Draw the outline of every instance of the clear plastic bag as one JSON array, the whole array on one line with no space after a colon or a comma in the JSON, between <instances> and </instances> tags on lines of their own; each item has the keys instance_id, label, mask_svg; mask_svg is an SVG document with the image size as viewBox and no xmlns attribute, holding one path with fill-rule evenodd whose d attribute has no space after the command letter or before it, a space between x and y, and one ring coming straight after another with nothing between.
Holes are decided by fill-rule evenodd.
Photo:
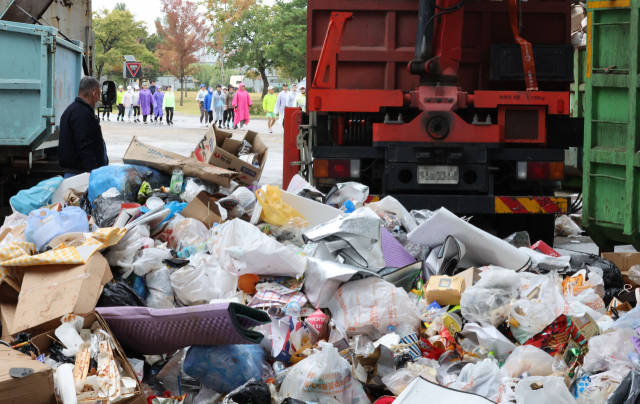
<instances>
[{"instance_id":1,"label":"clear plastic bag","mask_svg":"<svg viewBox=\"0 0 640 404\"><path fill-rule=\"evenodd\" d=\"M636 350L629 336L638 336L634 330L630 329L618 329L613 332L601 335L595 336L589 339L589 351L584 358L583 370L588 373L595 373L603 371L614 371L620 373L623 377L633 366L628 355Z\"/></svg>"},{"instance_id":2,"label":"clear plastic bag","mask_svg":"<svg viewBox=\"0 0 640 404\"><path fill-rule=\"evenodd\" d=\"M138 251L134 257L133 262L131 267L134 273L139 276L143 276L155 270L166 267L165 266L162 261L168 259L172 258L171 252L169 250L162 248L145 248L144 250Z\"/></svg>"},{"instance_id":3,"label":"clear plastic bag","mask_svg":"<svg viewBox=\"0 0 640 404\"><path fill-rule=\"evenodd\" d=\"M198 220L191 218L185 218L178 213L166 226L161 233L156 236L155 239L167 243L169 247L177 251L180 251L189 246L202 244L208 240L210 233L206 226Z\"/></svg>"},{"instance_id":4,"label":"clear plastic bag","mask_svg":"<svg viewBox=\"0 0 640 404\"><path fill-rule=\"evenodd\" d=\"M30 213L25 231L25 238L27 242L34 243L37 251L41 251L52 239L60 235L71 233L85 233L89 232L89 227L88 218L85 212L78 207L66 207L60 212L47 209L34 210Z\"/></svg>"},{"instance_id":5,"label":"clear plastic bag","mask_svg":"<svg viewBox=\"0 0 640 404\"><path fill-rule=\"evenodd\" d=\"M512 299L512 295L504 290L478 287L474 286L467 289L462 293L460 303L462 315L469 321L497 327L507 319L509 314L509 305Z\"/></svg>"},{"instance_id":6,"label":"clear plastic bag","mask_svg":"<svg viewBox=\"0 0 640 404\"><path fill-rule=\"evenodd\" d=\"M550 310L548 302L541 300L530 301L525 299L521 299L511 305L510 316L517 321L519 325L517 327L511 326L511 330L514 336L519 343L523 344L529 339L541 331L555 320L556 317L552 310Z\"/></svg>"},{"instance_id":7,"label":"clear plastic bag","mask_svg":"<svg viewBox=\"0 0 640 404\"><path fill-rule=\"evenodd\" d=\"M582 230L571 218L566 215L562 215L557 217L555 221L555 232L556 236L577 236L581 234Z\"/></svg>"},{"instance_id":8,"label":"clear plastic bag","mask_svg":"<svg viewBox=\"0 0 640 404\"><path fill-rule=\"evenodd\" d=\"M422 376L424 378L434 383L438 382L431 374L408 369L409 368L401 368L392 373L389 374L382 378L382 381L389 391L391 391L396 396L400 395L409 384L415 379Z\"/></svg>"},{"instance_id":9,"label":"clear plastic bag","mask_svg":"<svg viewBox=\"0 0 640 404\"><path fill-rule=\"evenodd\" d=\"M450 388L480 395L493 401L497 400L502 379L507 376L506 371L500 369L496 360L486 359L482 361L474 364L471 363L464 366L457 380L448 386Z\"/></svg>"},{"instance_id":10,"label":"clear plastic bag","mask_svg":"<svg viewBox=\"0 0 640 404\"><path fill-rule=\"evenodd\" d=\"M523 345L516 348L506 361L503 368L507 373L508 377L519 377L526 372L534 376L547 376L553 373L554 358L544 351L536 347L529 345Z\"/></svg>"},{"instance_id":11,"label":"clear plastic bag","mask_svg":"<svg viewBox=\"0 0 640 404\"><path fill-rule=\"evenodd\" d=\"M580 393L577 400L577 404L605 404L606 400L611 394L620 384L624 378L619 373L615 372L604 372L588 377L591 381L587 387Z\"/></svg>"},{"instance_id":12,"label":"clear plastic bag","mask_svg":"<svg viewBox=\"0 0 640 404\"><path fill-rule=\"evenodd\" d=\"M628 271L628 275L629 279L637 284L640 284L640 265L632 265Z\"/></svg>"},{"instance_id":13,"label":"clear plastic bag","mask_svg":"<svg viewBox=\"0 0 640 404\"><path fill-rule=\"evenodd\" d=\"M531 244L529 234L525 231L520 231L511 234L503 240L518 248L523 247L530 248Z\"/></svg>"},{"instance_id":14,"label":"clear plastic bag","mask_svg":"<svg viewBox=\"0 0 640 404\"><path fill-rule=\"evenodd\" d=\"M152 271L146 274L145 279L149 292L146 298L146 303L148 307L158 309L166 309L175 308L174 291L171 284L171 271L166 267Z\"/></svg>"},{"instance_id":15,"label":"clear plastic bag","mask_svg":"<svg viewBox=\"0 0 640 404\"><path fill-rule=\"evenodd\" d=\"M183 190L180 196L183 201L188 203L192 201L201 191L205 191L211 194L217 192L219 187L215 184L209 183L198 178L192 177L186 177L184 180L184 185Z\"/></svg>"},{"instance_id":16,"label":"clear plastic bag","mask_svg":"<svg viewBox=\"0 0 640 404\"><path fill-rule=\"evenodd\" d=\"M238 277L222 269L215 258L211 255L199 253L189 258L191 265L176 270L171 276L171 282L176 298L184 305L190 305L205 304L214 299L220 299L228 297L235 293L237 287Z\"/></svg>"},{"instance_id":17,"label":"clear plastic bag","mask_svg":"<svg viewBox=\"0 0 640 404\"><path fill-rule=\"evenodd\" d=\"M552 377L531 376L522 379L515 387L516 404L539 404L543 403L564 404L576 404L576 401L570 393L566 386L563 378L559 377Z\"/></svg>"}]
</instances>

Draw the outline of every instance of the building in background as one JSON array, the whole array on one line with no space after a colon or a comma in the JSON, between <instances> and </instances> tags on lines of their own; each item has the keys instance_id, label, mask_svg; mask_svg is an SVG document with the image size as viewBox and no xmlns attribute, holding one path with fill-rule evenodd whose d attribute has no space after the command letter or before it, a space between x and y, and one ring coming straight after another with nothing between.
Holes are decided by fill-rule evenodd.
<instances>
[{"instance_id":1,"label":"building in background","mask_svg":"<svg viewBox=\"0 0 640 404\"><path fill-rule=\"evenodd\" d=\"M164 88L170 84L174 90L182 90L181 84L179 78L171 75L159 76L156 81L156 85L160 85ZM196 84L194 80L193 76L185 76L185 88L188 90L196 90Z\"/></svg>"}]
</instances>

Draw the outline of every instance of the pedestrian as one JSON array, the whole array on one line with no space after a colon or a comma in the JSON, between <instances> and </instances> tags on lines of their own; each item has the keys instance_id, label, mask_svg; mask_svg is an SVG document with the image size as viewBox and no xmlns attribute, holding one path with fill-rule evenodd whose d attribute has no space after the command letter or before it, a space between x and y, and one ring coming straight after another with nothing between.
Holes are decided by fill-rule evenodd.
<instances>
[{"instance_id":1,"label":"pedestrian","mask_svg":"<svg viewBox=\"0 0 640 404\"><path fill-rule=\"evenodd\" d=\"M288 86L285 82L282 86L282 91L278 94L274 110L275 114L279 115L279 121L281 125L283 125L285 109L288 105L287 104L288 97L290 93L288 87Z\"/></svg>"},{"instance_id":2,"label":"pedestrian","mask_svg":"<svg viewBox=\"0 0 640 404\"><path fill-rule=\"evenodd\" d=\"M272 127L275 123L277 115L274 110L278 97L274 93L274 87L269 85L268 89L268 93L264 96L263 101L263 109L267 117L268 121L268 125L269 133L273 133L272 131Z\"/></svg>"},{"instance_id":3,"label":"pedestrian","mask_svg":"<svg viewBox=\"0 0 640 404\"><path fill-rule=\"evenodd\" d=\"M64 171L64 178L70 178L78 174L85 173L109 164L106 147L101 130L100 123L94 113L94 107L101 97L100 82L96 79L86 75L80 80L78 96L73 103L69 105L61 116L58 155L60 165Z\"/></svg>"},{"instance_id":4,"label":"pedestrian","mask_svg":"<svg viewBox=\"0 0 640 404\"><path fill-rule=\"evenodd\" d=\"M298 96L297 88L296 84L293 84L287 98L287 107L294 107L296 97Z\"/></svg>"},{"instance_id":5,"label":"pedestrian","mask_svg":"<svg viewBox=\"0 0 640 404\"><path fill-rule=\"evenodd\" d=\"M240 128L249 123L249 109L253 104L249 93L245 89L245 84L241 83L238 90L235 95L232 104L234 107L234 125L233 129L238 129L238 123L240 126Z\"/></svg>"},{"instance_id":6,"label":"pedestrian","mask_svg":"<svg viewBox=\"0 0 640 404\"><path fill-rule=\"evenodd\" d=\"M234 113L233 100L235 95L235 91L234 86L230 85L225 98L226 111L227 115L227 119L224 120L226 125L226 129L230 129L230 125L234 119Z\"/></svg>"},{"instance_id":7,"label":"pedestrian","mask_svg":"<svg viewBox=\"0 0 640 404\"><path fill-rule=\"evenodd\" d=\"M302 84L300 87L300 92L296 97L294 106L302 108L302 111L305 112L306 102L305 88Z\"/></svg>"},{"instance_id":8,"label":"pedestrian","mask_svg":"<svg viewBox=\"0 0 640 404\"><path fill-rule=\"evenodd\" d=\"M222 92L222 87L219 83L216 87L216 91L213 93L212 104L212 110L215 114L214 123L214 126L217 121L218 125L218 128L221 128L225 103L224 99L225 95Z\"/></svg>"},{"instance_id":9,"label":"pedestrian","mask_svg":"<svg viewBox=\"0 0 640 404\"><path fill-rule=\"evenodd\" d=\"M133 99L132 106L133 104L134 117L134 121L135 123L139 123L140 110L139 101L140 89L138 85L136 84L134 88Z\"/></svg>"},{"instance_id":10,"label":"pedestrian","mask_svg":"<svg viewBox=\"0 0 640 404\"><path fill-rule=\"evenodd\" d=\"M164 96L164 106L166 114L166 121L168 125L173 125L173 116L175 105L175 95L172 90L172 86L167 86L167 90Z\"/></svg>"},{"instance_id":11,"label":"pedestrian","mask_svg":"<svg viewBox=\"0 0 640 404\"><path fill-rule=\"evenodd\" d=\"M204 106L207 113L209 123L213 123L213 112L211 106L212 108L213 92L213 88L214 87L210 86L204 100Z\"/></svg>"},{"instance_id":12,"label":"pedestrian","mask_svg":"<svg viewBox=\"0 0 640 404\"><path fill-rule=\"evenodd\" d=\"M124 94L123 87L122 85L119 85L117 93L117 98L116 103L118 110L117 122L118 120L119 122L122 116L122 122L124 122L124 111L123 98Z\"/></svg>"},{"instance_id":13,"label":"pedestrian","mask_svg":"<svg viewBox=\"0 0 640 404\"><path fill-rule=\"evenodd\" d=\"M125 114L124 116L128 118L128 123L132 123L132 110L134 94L133 90L131 86L127 86L127 92L124 94L123 99L123 104L125 108Z\"/></svg>"},{"instance_id":14,"label":"pedestrian","mask_svg":"<svg viewBox=\"0 0 640 404\"><path fill-rule=\"evenodd\" d=\"M155 84L155 80L151 80L150 83L149 90L151 94L152 97L150 107L150 115L153 116L154 114L153 96L157 90L157 88Z\"/></svg>"},{"instance_id":15,"label":"pedestrian","mask_svg":"<svg viewBox=\"0 0 640 404\"><path fill-rule=\"evenodd\" d=\"M104 111L103 109L102 121L106 120L105 119L105 115L106 113L107 121L110 121L110 112L112 111L112 107L111 105L105 106L103 103Z\"/></svg>"},{"instance_id":16,"label":"pedestrian","mask_svg":"<svg viewBox=\"0 0 640 404\"><path fill-rule=\"evenodd\" d=\"M162 91L162 86L157 86L156 92L153 95L153 103L156 107L154 111L155 123L157 126L158 124L162 125L163 112L164 94ZM157 122L159 117L159 123Z\"/></svg>"},{"instance_id":17,"label":"pedestrian","mask_svg":"<svg viewBox=\"0 0 640 404\"><path fill-rule=\"evenodd\" d=\"M139 97L139 101L138 105L140 106L141 112L143 119L144 124L147 124L147 117L150 112L150 108L152 101L152 96L151 92L147 89L147 84L143 84L143 88L140 92Z\"/></svg>"},{"instance_id":18,"label":"pedestrian","mask_svg":"<svg viewBox=\"0 0 640 404\"><path fill-rule=\"evenodd\" d=\"M204 106L204 101L207 93L205 84L201 84L200 89L200 90L197 95L196 100L199 106L200 110L200 122L201 126L206 126L207 122L207 114L206 110ZM204 118L204 122L203 124L203 120Z\"/></svg>"}]
</instances>

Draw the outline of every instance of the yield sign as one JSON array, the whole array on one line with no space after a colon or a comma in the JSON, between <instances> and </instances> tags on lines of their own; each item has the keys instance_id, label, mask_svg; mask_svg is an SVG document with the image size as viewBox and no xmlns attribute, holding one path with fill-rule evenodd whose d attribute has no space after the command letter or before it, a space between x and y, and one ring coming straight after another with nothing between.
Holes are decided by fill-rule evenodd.
<instances>
[{"instance_id":1,"label":"yield sign","mask_svg":"<svg viewBox=\"0 0 640 404\"><path fill-rule=\"evenodd\" d=\"M140 62L126 62L126 66L128 70L131 75L131 78L136 78L137 74L140 70L141 64Z\"/></svg>"}]
</instances>

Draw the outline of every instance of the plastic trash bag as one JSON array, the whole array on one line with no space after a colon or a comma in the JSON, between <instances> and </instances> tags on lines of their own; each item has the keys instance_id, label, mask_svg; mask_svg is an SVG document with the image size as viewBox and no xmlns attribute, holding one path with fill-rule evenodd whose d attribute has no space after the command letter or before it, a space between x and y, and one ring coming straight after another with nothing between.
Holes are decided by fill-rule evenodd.
<instances>
[{"instance_id":1,"label":"plastic trash bag","mask_svg":"<svg viewBox=\"0 0 640 404\"><path fill-rule=\"evenodd\" d=\"M25 232L25 240L35 244L37 251L40 251L54 238L60 235L71 233L85 233L89 232L89 225L86 213L78 207L66 207L60 212L47 209L43 209L32 211L29 215Z\"/></svg>"},{"instance_id":2,"label":"plastic trash bag","mask_svg":"<svg viewBox=\"0 0 640 404\"><path fill-rule=\"evenodd\" d=\"M638 337L637 333L631 329L618 329L613 332L591 337L588 342L589 352L584 356L583 370L588 373L595 373L605 371L613 371L617 372L623 376L633 368L633 366L628 355L636 350L630 338L631 336Z\"/></svg>"},{"instance_id":3,"label":"plastic trash bag","mask_svg":"<svg viewBox=\"0 0 640 404\"><path fill-rule=\"evenodd\" d=\"M516 320L519 325L517 327L511 326L511 330L513 335L520 344L524 344L529 339L543 330L548 325L554 321L557 316L550 310L548 302L541 300L533 300L521 299L511 305L510 314L511 318Z\"/></svg>"},{"instance_id":4,"label":"plastic trash bag","mask_svg":"<svg viewBox=\"0 0 640 404\"><path fill-rule=\"evenodd\" d=\"M397 396L401 394L408 385L415 379L419 377L422 377L432 382L437 383L436 378L431 374L408 369L409 368L402 368L383 377L382 380L387 389Z\"/></svg>"},{"instance_id":5,"label":"plastic trash bag","mask_svg":"<svg viewBox=\"0 0 640 404\"><path fill-rule=\"evenodd\" d=\"M261 232L257 227L238 218L219 226L219 236L212 237L208 245L210 253L217 258L219 263L222 268L237 276L246 274L269 275L292 276L297 277L303 274L306 264L306 258L293 252L285 246Z\"/></svg>"},{"instance_id":6,"label":"plastic trash bag","mask_svg":"<svg viewBox=\"0 0 640 404\"><path fill-rule=\"evenodd\" d=\"M177 251L180 251L189 246L196 245L196 246L206 242L209 238L210 233L206 226L198 220L191 218L186 218L177 213L174 218L168 223L161 233L156 236L156 239L167 243L169 247Z\"/></svg>"},{"instance_id":7,"label":"plastic trash bag","mask_svg":"<svg viewBox=\"0 0 640 404\"><path fill-rule=\"evenodd\" d=\"M121 211L121 205L124 203L128 203L122 195L118 195L113 197L104 197L103 195L99 195L93 202L94 209L92 211L92 215L98 227L112 227L117 219Z\"/></svg>"},{"instance_id":8,"label":"plastic trash bag","mask_svg":"<svg viewBox=\"0 0 640 404\"><path fill-rule=\"evenodd\" d=\"M149 238L150 232L148 225L139 225L127 232L121 240L115 245L110 247L105 253L105 257L111 267L120 267L123 273L123 278L127 278L133 270L132 265L137 252L145 246L154 245L153 240Z\"/></svg>"},{"instance_id":9,"label":"plastic trash bag","mask_svg":"<svg viewBox=\"0 0 640 404\"><path fill-rule=\"evenodd\" d=\"M388 325L395 325L405 322L418 331L420 321L414 304L404 290L380 278L372 277L360 280L348 282L341 286L327 305L330 310L337 325L346 331L349 335L367 333L375 329L383 334L389 333Z\"/></svg>"},{"instance_id":10,"label":"plastic trash bag","mask_svg":"<svg viewBox=\"0 0 640 404\"><path fill-rule=\"evenodd\" d=\"M448 386L450 388L480 395L493 401L497 400L501 383L503 378L507 377L506 371L499 368L497 361L489 359L486 359L475 364L470 363L465 366L460 373L457 380Z\"/></svg>"},{"instance_id":11,"label":"plastic trash bag","mask_svg":"<svg viewBox=\"0 0 640 404\"><path fill-rule=\"evenodd\" d=\"M306 220L301 214L283 201L281 195L281 190L276 186L266 185L266 192L260 189L256 191L256 196L258 201L262 208L260 218L264 221L270 224L281 226L285 225L292 217L299 217Z\"/></svg>"},{"instance_id":12,"label":"plastic trash bag","mask_svg":"<svg viewBox=\"0 0 640 404\"><path fill-rule=\"evenodd\" d=\"M279 391L281 397L289 397L308 402L319 402L322 396L331 396L343 404L351 404L352 402L354 384L350 365L348 361L340 356L338 349L331 344L324 342L318 342L322 351L303 360L294 366L287 374L283 381Z\"/></svg>"},{"instance_id":13,"label":"plastic trash bag","mask_svg":"<svg viewBox=\"0 0 640 404\"><path fill-rule=\"evenodd\" d=\"M553 368L554 358L544 351L536 347L529 345L523 345L516 348L506 361L502 368L507 372L508 377L514 378L519 377L526 372L534 376L547 376L553 373Z\"/></svg>"},{"instance_id":14,"label":"plastic trash bag","mask_svg":"<svg viewBox=\"0 0 640 404\"><path fill-rule=\"evenodd\" d=\"M111 188L115 187L126 200L133 202L137 201L138 192L143 182L149 182L151 189L156 189L162 186L170 183L170 176L153 169L144 166L126 165L114 165L106 166L96 169L91 172L89 180L88 197L90 201L94 201L99 195Z\"/></svg>"},{"instance_id":15,"label":"plastic trash bag","mask_svg":"<svg viewBox=\"0 0 640 404\"><path fill-rule=\"evenodd\" d=\"M620 384L606 400L605 404L636 404L640 399L640 372L634 370L627 373Z\"/></svg>"},{"instance_id":16,"label":"plastic trash bag","mask_svg":"<svg viewBox=\"0 0 640 404\"><path fill-rule=\"evenodd\" d=\"M187 353L183 366L184 372L205 386L224 394L229 393L252 379L261 380L262 374L262 361L266 358L263 349L258 345L220 345L218 346L192 346Z\"/></svg>"},{"instance_id":17,"label":"plastic trash bag","mask_svg":"<svg viewBox=\"0 0 640 404\"><path fill-rule=\"evenodd\" d=\"M227 395L223 401L223 404L229 404L233 403L238 404L271 404L271 392L269 387L263 380L251 380L246 383Z\"/></svg>"},{"instance_id":18,"label":"plastic trash bag","mask_svg":"<svg viewBox=\"0 0 640 404\"><path fill-rule=\"evenodd\" d=\"M190 203L201 191L205 191L212 194L217 192L219 187L215 184L210 183L194 177L185 177L184 179L183 190L180 196L184 202Z\"/></svg>"},{"instance_id":19,"label":"plastic trash bag","mask_svg":"<svg viewBox=\"0 0 640 404\"><path fill-rule=\"evenodd\" d=\"M624 329L628 328L635 329L640 327L640 305L632 309L632 310L621 315L619 319L615 321L611 328L618 329Z\"/></svg>"},{"instance_id":20,"label":"plastic trash bag","mask_svg":"<svg viewBox=\"0 0 640 404\"><path fill-rule=\"evenodd\" d=\"M617 387L619 386L623 379L621 375L615 372L603 372L589 377L590 381L586 388L581 391L577 399L577 404L604 404L606 400Z\"/></svg>"},{"instance_id":21,"label":"plastic trash bag","mask_svg":"<svg viewBox=\"0 0 640 404\"><path fill-rule=\"evenodd\" d=\"M492 325L496 327L502 323L508 318L509 312L509 305L512 299L517 295L520 282L520 275L514 271L496 267L491 267L481 275L481 279L474 285L466 288L461 297L460 303L462 315L469 321L487 325Z\"/></svg>"},{"instance_id":22,"label":"plastic trash bag","mask_svg":"<svg viewBox=\"0 0 640 404\"><path fill-rule=\"evenodd\" d=\"M147 307L145 302L124 280L118 280L116 281L107 283L104 287L101 295L96 305L98 307L108 307L131 306Z\"/></svg>"},{"instance_id":23,"label":"plastic trash bag","mask_svg":"<svg viewBox=\"0 0 640 404\"><path fill-rule=\"evenodd\" d=\"M582 230L571 218L566 215L561 215L556 218L555 223L555 236L577 236L581 234Z\"/></svg>"},{"instance_id":24,"label":"plastic trash bag","mask_svg":"<svg viewBox=\"0 0 640 404\"><path fill-rule=\"evenodd\" d=\"M516 404L539 404L543 403L564 404L576 404L576 401L568 390L563 378L559 377L552 377L531 376L522 379L515 387Z\"/></svg>"},{"instance_id":25,"label":"plastic trash bag","mask_svg":"<svg viewBox=\"0 0 640 404\"><path fill-rule=\"evenodd\" d=\"M176 298L184 305L189 305L206 304L214 299L223 299L229 297L234 294L237 289L238 277L222 269L213 255L199 253L189 258L190 265L177 270L171 274L171 284L175 293Z\"/></svg>"},{"instance_id":26,"label":"plastic trash bag","mask_svg":"<svg viewBox=\"0 0 640 404\"><path fill-rule=\"evenodd\" d=\"M171 284L171 271L167 268L154 270L146 274L145 279L149 293L147 294L146 301L147 307L158 309L164 309L175 308L174 291Z\"/></svg>"},{"instance_id":27,"label":"plastic trash bag","mask_svg":"<svg viewBox=\"0 0 640 404\"><path fill-rule=\"evenodd\" d=\"M10 205L14 212L18 212L24 215L29 215L31 211L38 209L52 203L52 197L58 187L63 180L63 177L57 176L43 181L42 181L35 186L27 190L21 190L14 196L10 198Z\"/></svg>"},{"instance_id":28,"label":"plastic trash bag","mask_svg":"<svg viewBox=\"0 0 640 404\"><path fill-rule=\"evenodd\" d=\"M163 260L170 259L172 258L171 252L165 248L144 248L135 254L131 267L134 273L139 276L144 276L152 271L160 269L166 266L163 262Z\"/></svg>"}]
</instances>

